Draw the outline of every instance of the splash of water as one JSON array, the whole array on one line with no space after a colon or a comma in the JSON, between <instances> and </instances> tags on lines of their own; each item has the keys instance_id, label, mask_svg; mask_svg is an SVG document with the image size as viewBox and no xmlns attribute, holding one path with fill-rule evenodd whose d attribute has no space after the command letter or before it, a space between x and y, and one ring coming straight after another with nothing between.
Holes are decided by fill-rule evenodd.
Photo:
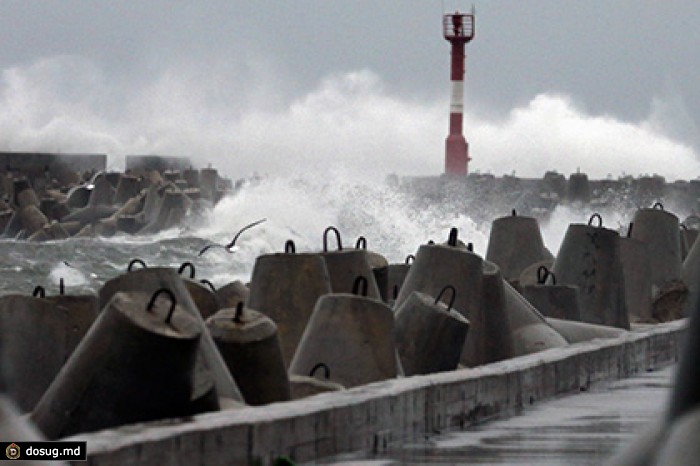
<instances>
[{"instance_id":1,"label":"splash of water","mask_svg":"<svg viewBox=\"0 0 700 466\"><path fill-rule=\"evenodd\" d=\"M2 70L0 82L0 150L107 152L116 167L129 153L156 153L191 156L197 164L212 163L234 178L256 172L273 175L304 174L342 167L364 179L371 177L376 181L393 172L403 175L436 175L442 171L444 144L447 128L447 101L416 101L410 96L396 94L371 70L357 70L325 77L308 93L291 97L278 96L277 84L263 74L247 81L227 74L227 69L167 69L133 89L114 80L88 59L72 56L45 58L33 64ZM700 172L697 153L692 147L674 140L673 121L663 116L664 125L659 125L659 108L666 108L662 97L655 98L651 113L644 121L623 121L610 115L593 115L576 106L570 96L545 92L500 117L486 118L471 112L467 101L465 129L474 159L470 168L499 174L515 172L521 176L541 176L551 168L567 174L579 167L593 178L603 178L609 175L658 173L672 180ZM274 103L247 98L252 95L268 96Z\"/></svg>"},{"instance_id":2,"label":"splash of water","mask_svg":"<svg viewBox=\"0 0 700 466\"><path fill-rule=\"evenodd\" d=\"M322 231L329 225L338 225L348 246L363 234L372 249L384 254L392 261L401 261L429 239L444 241L451 226L459 227L463 240L473 242L477 253L485 252L490 225L476 223L470 214L442 204L417 209L410 199L383 182L386 174L435 175L442 171L447 101L422 102L390 92L374 72L363 70L325 77L307 94L262 105L255 99L239 98L244 95L275 96L274 83L264 79L262 85L233 80L225 93L221 78L203 79L203 74L170 69L136 89L123 89L95 65L80 57L55 57L1 71L0 83L0 150L109 152L112 165L128 153L161 153L190 156L201 165L211 162L234 179L258 171L264 177L218 205L206 223L142 238L120 236L91 243L105 255L98 263L78 251L85 244L72 241L41 246L48 256L39 258L35 251L13 245L10 249L24 251L6 264L8 271L18 262L28 271L22 278L37 276L55 283L58 263L77 255L91 286L117 274L133 256L142 256L155 265L172 265L193 259L202 273L219 285L233 278L247 279L258 254L281 251L287 238L295 241L299 251L320 249ZM465 128L471 144L472 170L540 177L551 168L567 174L579 167L594 179L619 174L658 173L672 180L700 172L697 154L691 147L673 140L652 114L646 121L629 122L607 115L592 115L577 107L569 96L544 93L499 118L486 118L467 112ZM546 244L555 253L569 221L587 221L583 214L559 207L543 227ZM196 252L209 242L227 243L240 227L259 218L269 218L266 223L244 234L235 255L217 251L196 260ZM81 277L75 277L76 286L85 286ZM623 222L615 216L607 225Z\"/></svg>"},{"instance_id":3,"label":"splash of water","mask_svg":"<svg viewBox=\"0 0 700 466\"><path fill-rule=\"evenodd\" d=\"M298 251L319 251L322 247L322 233L327 226L336 225L342 233L343 247L353 247L359 235L366 237L369 248L385 255L390 261L403 262L406 256L415 253L419 245L432 239L438 242L446 241L450 227L457 226L463 239L474 243L476 251L485 251L486 235L467 214L451 210L446 206L435 205L427 209L417 209L409 195L398 192L387 183L359 182L352 177L345 178L337 173L328 177L308 176L303 178L287 177L270 177L245 187L236 195L222 200L212 212L210 224L197 231L197 235L211 238L223 243L242 226L254 219L266 217L268 221L240 237L237 257L241 262L251 263L258 254L282 251L286 240L291 239L296 243ZM329 248L336 248L335 239L329 238ZM221 252L217 256L224 257L226 253Z\"/></svg>"}]
</instances>

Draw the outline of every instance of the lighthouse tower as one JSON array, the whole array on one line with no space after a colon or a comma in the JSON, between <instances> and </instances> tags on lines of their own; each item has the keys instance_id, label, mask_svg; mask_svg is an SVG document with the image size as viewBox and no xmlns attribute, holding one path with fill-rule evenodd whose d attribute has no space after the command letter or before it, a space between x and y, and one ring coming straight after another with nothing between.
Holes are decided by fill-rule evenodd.
<instances>
[{"instance_id":1,"label":"lighthouse tower","mask_svg":"<svg viewBox=\"0 0 700 466\"><path fill-rule=\"evenodd\" d=\"M452 89L450 106L449 133L446 139L445 154L445 174L452 175L466 175L469 158L468 151L468 144L463 134L463 114L465 59L465 44L472 40L474 36L474 14L462 14L457 11L453 14L443 15L443 30L444 38L451 43L451 79Z\"/></svg>"}]
</instances>

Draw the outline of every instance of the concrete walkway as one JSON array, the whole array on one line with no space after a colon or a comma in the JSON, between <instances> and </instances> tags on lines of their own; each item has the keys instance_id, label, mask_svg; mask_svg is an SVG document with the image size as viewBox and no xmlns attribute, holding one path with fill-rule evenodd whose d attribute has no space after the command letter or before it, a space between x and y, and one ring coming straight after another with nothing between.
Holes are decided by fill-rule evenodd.
<instances>
[{"instance_id":1,"label":"concrete walkway","mask_svg":"<svg viewBox=\"0 0 700 466\"><path fill-rule=\"evenodd\" d=\"M525 410L522 415L481 425L469 430L441 435L420 442L391 445L386 453L376 456L345 456L317 464L378 466L402 464L421 465L568 465L600 465L618 449L641 431L648 422L661 414L666 407L674 366L655 372L650 372L605 386L601 385L590 392L573 395L542 403Z\"/></svg>"}]
</instances>

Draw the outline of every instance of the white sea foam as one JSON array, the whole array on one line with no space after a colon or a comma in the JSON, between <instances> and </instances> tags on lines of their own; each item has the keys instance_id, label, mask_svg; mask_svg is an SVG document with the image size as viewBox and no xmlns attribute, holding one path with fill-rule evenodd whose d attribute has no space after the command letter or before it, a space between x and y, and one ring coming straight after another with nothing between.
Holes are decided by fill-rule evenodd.
<instances>
[{"instance_id":1,"label":"white sea foam","mask_svg":"<svg viewBox=\"0 0 700 466\"><path fill-rule=\"evenodd\" d=\"M459 227L462 239L473 242L477 253L485 253L490 225L476 225L470 212L459 212L443 204L416 210L409 200L384 182L387 175L435 175L442 172L448 101L425 102L393 93L373 71L359 70L325 77L309 93L288 98L275 91L274 79L237 80L212 70L168 69L134 89L127 89L85 58L60 56L1 71L0 80L0 150L75 152L108 152L111 166L119 167L127 153L155 153L190 156L199 165L211 163L233 179L258 172L262 180L244 187L238 194L219 203L207 222L184 231L174 230L140 239L115 238L103 244L142 243L171 240L185 234L225 244L245 224L265 217L268 221L242 235L235 255L217 251L196 260L217 277L246 276L258 254L282 250L286 239L295 240L298 250L319 250L324 227L338 225L347 245L363 234L371 248L385 254L391 261L401 261L429 239L444 241L451 226ZM668 125L659 125L659 110L642 121L623 121L611 115L592 115L566 95L545 93L501 116L487 118L470 112L468 95L465 131L470 142L472 171L538 177L551 168L567 175L579 168L594 179L625 174L659 173L670 180L694 178L700 171L698 156L692 147L673 140ZM568 222L586 220L580 213L559 207L542 229L548 247L556 253ZM614 227L625 221L622 214L605 222ZM665 108L656 98L654 108Z\"/></svg>"},{"instance_id":2,"label":"white sea foam","mask_svg":"<svg viewBox=\"0 0 700 466\"><path fill-rule=\"evenodd\" d=\"M301 179L272 177L245 188L237 195L223 200L213 211L211 224L198 232L203 236L219 239L223 243L244 225L260 218L268 218L265 223L242 234L238 242L239 249L236 254L243 260L253 260L259 253L281 252L287 239L294 239L298 251L322 249L322 233L327 226L333 225L339 227L344 247L353 246L359 236L366 237L369 248L385 254L391 261L403 261L407 255L415 253L419 245L431 239L441 242L446 240L451 226L459 227L461 238L474 243L476 251L485 252L487 235L466 215L438 205L418 210L411 204L410 197L397 192L385 182L362 183L336 174L325 178L309 177ZM329 235L329 249L336 249L335 236Z\"/></svg>"},{"instance_id":3,"label":"white sea foam","mask_svg":"<svg viewBox=\"0 0 700 466\"><path fill-rule=\"evenodd\" d=\"M447 128L447 89L444 100L427 102L396 94L371 70L358 70L325 77L308 93L287 98L276 91L278 84L266 74L242 81L225 67L199 70L193 68L167 69L137 87L127 87L110 77L87 59L73 56L58 56L3 70L0 79L0 150L24 150L106 152L111 156L111 163L118 167L126 153L157 153L191 156L198 164L212 163L231 176L242 176L255 172L272 175L323 173L339 167L363 179L378 180L393 172L403 175L433 175L442 172L444 144ZM567 174L579 169L596 178L623 174L658 173L670 179L693 178L700 172L697 153L690 147L672 139L672 120L659 114L666 107L661 97L654 97L650 116L642 121L623 121L611 115L594 115L576 105L568 95L543 93L504 115L487 118L471 113L467 95L465 128L473 160L470 168L497 174L516 172L519 176L540 176L551 168Z\"/></svg>"}]
</instances>

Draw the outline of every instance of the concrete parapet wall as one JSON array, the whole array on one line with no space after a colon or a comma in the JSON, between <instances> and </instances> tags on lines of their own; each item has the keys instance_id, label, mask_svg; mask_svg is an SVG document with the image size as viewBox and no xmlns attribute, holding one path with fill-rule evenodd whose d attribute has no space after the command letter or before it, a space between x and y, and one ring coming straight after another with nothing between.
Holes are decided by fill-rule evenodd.
<instances>
[{"instance_id":1,"label":"concrete parapet wall","mask_svg":"<svg viewBox=\"0 0 700 466\"><path fill-rule=\"evenodd\" d=\"M595 341L547 351L472 369L379 382L341 392L327 393L297 401L205 414L186 420L174 420L128 426L117 429L76 436L70 440L87 440L89 465L205 464L210 465L269 464L278 456L285 455L302 462L353 451L382 451L390 442L414 436L464 428L493 418L509 416L536 402L563 394L586 390L592 385L605 381L619 379L674 363L679 358L679 347L686 328L686 320L648 327L616 339Z\"/></svg>"},{"instance_id":2,"label":"concrete parapet wall","mask_svg":"<svg viewBox=\"0 0 700 466\"><path fill-rule=\"evenodd\" d=\"M17 171L29 176L39 176L44 174L45 168L51 173L61 170L69 170L78 172L94 170L99 171L105 170L108 157L104 154L73 154L51 153L13 152L0 152L0 170L4 170L8 168L12 171Z\"/></svg>"},{"instance_id":3,"label":"concrete parapet wall","mask_svg":"<svg viewBox=\"0 0 700 466\"><path fill-rule=\"evenodd\" d=\"M159 171L172 170L184 170L192 166L192 163L189 157L181 157L161 155L126 155L126 170L155 170Z\"/></svg>"}]
</instances>

